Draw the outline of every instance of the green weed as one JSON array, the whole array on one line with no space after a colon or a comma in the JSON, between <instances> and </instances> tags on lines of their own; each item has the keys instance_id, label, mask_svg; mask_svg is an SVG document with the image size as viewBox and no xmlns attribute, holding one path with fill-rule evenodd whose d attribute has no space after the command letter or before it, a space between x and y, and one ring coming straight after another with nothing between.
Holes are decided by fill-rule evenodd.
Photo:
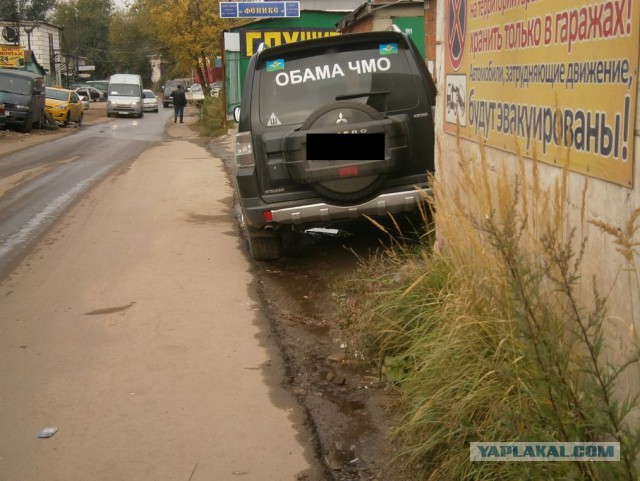
<instances>
[{"instance_id":1,"label":"green weed","mask_svg":"<svg viewBox=\"0 0 640 481\"><path fill-rule=\"evenodd\" d=\"M199 107L199 116L197 124L201 135L205 137L216 137L227 133L226 109L221 97L207 97Z\"/></svg>"},{"instance_id":2,"label":"green weed","mask_svg":"<svg viewBox=\"0 0 640 481\"><path fill-rule=\"evenodd\" d=\"M418 247L401 243L362 262L358 272L340 286L341 312L345 331L353 336L354 349L367 353L402 393L402 421L393 434L400 447L399 461L422 467L428 480L638 480L637 462L640 451L640 432L626 421L637 407L638 395L621 392L616 381L640 360L637 334L632 355L617 365L608 360L604 329L608 321L606 296L602 295L595 278L588 283L582 277L586 240L578 235L584 231L587 181L582 191L581 226L568 225L568 171L564 171L551 186L543 186L537 163L520 160L514 173L495 169L481 152L479 162L468 162L460 155L460 182L453 186L432 178L433 194L431 205L438 233L435 243L427 239ZM469 443L474 441L497 442L526 442L620 441L621 462L558 462L534 463L470 462ZM639 208L622 232L602 223L592 223L612 236L629 265L630 282L639 278L635 266ZM584 286L590 284L590 294L584 295Z\"/></svg>"}]
</instances>

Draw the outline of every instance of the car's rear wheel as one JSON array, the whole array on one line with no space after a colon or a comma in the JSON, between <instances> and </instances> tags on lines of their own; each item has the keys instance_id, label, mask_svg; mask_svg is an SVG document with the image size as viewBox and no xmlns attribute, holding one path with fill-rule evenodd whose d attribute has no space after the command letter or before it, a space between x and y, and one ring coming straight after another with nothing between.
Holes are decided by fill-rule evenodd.
<instances>
[{"instance_id":1,"label":"car's rear wheel","mask_svg":"<svg viewBox=\"0 0 640 481\"><path fill-rule=\"evenodd\" d=\"M70 121L71 120L70 115L71 115L69 111L63 121L63 125L66 127Z\"/></svg>"},{"instance_id":2,"label":"car's rear wheel","mask_svg":"<svg viewBox=\"0 0 640 481\"><path fill-rule=\"evenodd\" d=\"M81 112L78 120L77 123L78 126L82 126L83 120L83 114L84 116L83 112Z\"/></svg>"}]
</instances>

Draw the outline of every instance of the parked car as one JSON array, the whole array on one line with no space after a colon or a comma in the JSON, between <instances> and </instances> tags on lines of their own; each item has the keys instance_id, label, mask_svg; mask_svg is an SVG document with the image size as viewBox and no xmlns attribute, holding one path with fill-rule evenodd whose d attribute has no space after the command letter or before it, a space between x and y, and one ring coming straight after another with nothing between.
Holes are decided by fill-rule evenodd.
<instances>
[{"instance_id":1,"label":"parked car","mask_svg":"<svg viewBox=\"0 0 640 481\"><path fill-rule=\"evenodd\" d=\"M82 86L88 86L93 87L102 92L102 96L101 101L106 102L108 97L108 90L109 80L89 80L84 82Z\"/></svg>"},{"instance_id":2,"label":"parked car","mask_svg":"<svg viewBox=\"0 0 640 481\"><path fill-rule=\"evenodd\" d=\"M200 84L195 83L190 86L187 90L185 94L188 101L197 103L202 102L205 98L203 90Z\"/></svg>"},{"instance_id":3,"label":"parked car","mask_svg":"<svg viewBox=\"0 0 640 481\"><path fill-rule=\"evenodd\" d=\"M0 103L4 103L6 120L6 125L10 127L18 127L23 132L30 132L33 127L39 128L44 118L45 100L45 95L44 79L41 75L25 71L0 68Z\"/></svg>"},{"instance_id":4,"label":"parked car","mask_svg":"<svg viewBox=\"0 0 640 481\"><path fill-rule=\"evenodd\" d=\"M211 96L215 97L219 97L219 95L222 89L223 85L221 81L217 81L215 82L214 82L209 85L211 94Z\"/></svg>"},{"instance_id":5,"label":"parked car","mask_svg":"<svg viewBox=\"0 0 640 481\"><path fill-rule=\"evenodd\" d=\"M84 112L83 106L77 93L73 90L51 87L47 87L45 91L46 96L45 105L46 110L52 117L56 121L61 123L66 126L70 122L74 122L82 126Z\"/></svg>"},{"instance_id":6,"label":"parked car","mask_svg":"<svg viewBox=\"0 0 640 481\"><path fill-rule=\"evenodd\" d=\"M96 88L87 86L83 86L75 89L75 92L80 96L85 96L89 101L96 102L101 101L104 96L103 92Z\"/></svg>"},{"instance_id":7,"label":"parked car","mask_svg":"<svg viewBox=\"0 0 640 481\"><path fill-rule=\"evenodd\" d=\"M0 103L0 128L4 128L6 123L6 120L5 107L3 103Z\"/></svg>"},{"instance_id":8,"label":"parked car","mask_svg":"<svg viewBox=\"0 0 640 481\"><path fill-rule=\"evenodd\" d=\"M159 105L158 98L152 90L148 89L143 89L142 94L143 92L143 110L145 111L158 112L159 108L158 107Z\"/></svg>"},{"instance_id":9,"label":"parked car","mask_svg":"<svg viewBox=\"0 0 640 481\"><path fill-rule=\"evenodd\" d=\"M280 45L260 50L249 61L240 109L233 113L239 127L236 137L236 174L238 194L251 255L257 260L272 260L284 255L281 236L286 229L301 229L364 216L382 216L414 211L423 202L425 192L429 191L428 174L434 172L434 131L433 112L436 96L436 87L420 53L410 37L400 32L386 31L348 34Z\"/></svg>"},{"instance_id":10,"label":"parked car","mask_svg":"<svg viewBox=\"0 0 640 481\"><path fill-rule=\"evenodd\" d=\"M82 103L83 109L84 110L86 110L90 108L90 102L87 98L87 97L83 95L79 95L80 102Z\"/></svg>"}]
</instances>

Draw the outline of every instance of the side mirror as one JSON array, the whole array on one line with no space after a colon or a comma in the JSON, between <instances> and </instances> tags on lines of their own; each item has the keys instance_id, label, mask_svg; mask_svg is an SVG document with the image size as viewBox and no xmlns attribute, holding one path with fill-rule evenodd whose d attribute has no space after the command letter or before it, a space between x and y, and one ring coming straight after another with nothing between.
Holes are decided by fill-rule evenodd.
<instances>
[{"instance_id":1,"label":"side mirror","mask_svg":"<svg viewBox=\"0 0 640 481\"><path fill-rule=\"evenodd\" d=\"M242 107L238 106L236 107L235 108L233 114L234 119L236 123L239 123L240 117L241 108Z\"/></svg>"}]
</instances>

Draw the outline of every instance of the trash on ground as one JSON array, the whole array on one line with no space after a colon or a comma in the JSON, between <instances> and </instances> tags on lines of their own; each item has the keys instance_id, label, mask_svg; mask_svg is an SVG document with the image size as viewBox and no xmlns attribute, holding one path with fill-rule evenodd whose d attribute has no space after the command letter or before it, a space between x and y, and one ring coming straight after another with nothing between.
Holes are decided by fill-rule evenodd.
<instances>
[{"instance_id":1,"label":"trash on ground","mask_svg":"<svg viewBox=\"0 0 640 481\"><path fill-rule=\"evenodd\" d=\"M53 436L58 430L58 428L56 427L48 427L44 429L36 436L39 438L49 438Z\"/></svg>"},{"instance_id":2,"label":"trash on ground","mask_svg":"<svg viewBox=\"0 0 640 481\"><path fill-rule=\"evenodd\" d=\"M340 235L340 231L339 229L335 229L318 227L319 228L312 228L305 230L305 233L316 234L322 234L336 236Z\"/></svg>"}]
</instances>

